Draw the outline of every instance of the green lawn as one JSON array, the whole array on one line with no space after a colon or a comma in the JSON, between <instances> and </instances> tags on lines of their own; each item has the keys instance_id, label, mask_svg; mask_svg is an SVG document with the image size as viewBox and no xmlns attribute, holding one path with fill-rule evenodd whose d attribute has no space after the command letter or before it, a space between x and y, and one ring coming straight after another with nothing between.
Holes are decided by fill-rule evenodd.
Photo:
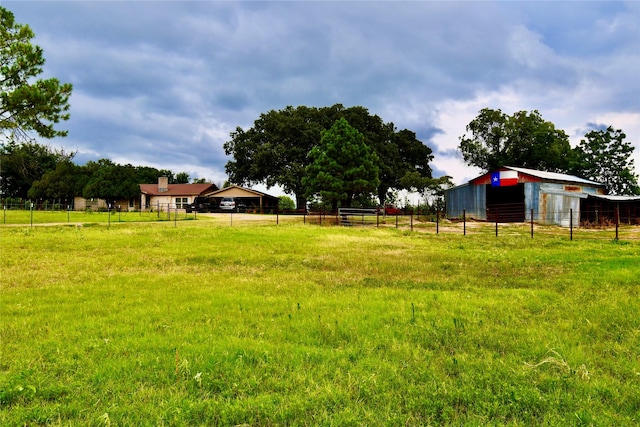
<instances>
[{"instance_id":1,"label":"green lawn","mask_svg":"<svg viewBox=\"0 0 640 427\"><path fill-rule=\"evenodd\" d=\"M179 212L177 218L174 210L170 213L166 211L122 212L112 211L108 212L98 211L74 211L14 210L3 210L0 214L0 224L15 225L46 224L50 224L54 223L59 224L79 224L77 223L91 224L102 223L107 224L111 223L115 224L123 222L144 222L167 221L194 219L194 214L187 214L183 211Z\"/></svg>"},{"instance_id":2,"label":"green lawn","mask_svg":"<svg viewBox=\"0 0 640 427\"><path fill-rule=\"evenodd\" d=\"M35 227L0 227L0 336L0 424L4 426L51 425L484 425L631 426L640 424L640 241L586 240L570 241L566 235L542 234L532 239L524 227L497 238L489 233L439 235L388 228L353 228L290 224L278 225L230 224L197 220L178 223Z\"/></svg>"}]
</instances>

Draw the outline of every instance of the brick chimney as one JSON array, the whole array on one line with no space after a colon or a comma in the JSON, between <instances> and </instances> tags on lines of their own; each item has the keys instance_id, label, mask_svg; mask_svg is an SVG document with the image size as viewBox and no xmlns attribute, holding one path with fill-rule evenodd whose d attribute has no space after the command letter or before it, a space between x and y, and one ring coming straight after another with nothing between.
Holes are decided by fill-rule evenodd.
<instances>
[{"instance_id":1,"label":"brick chimney","mask_svg":"<svg viewBox=\"0 0 640 427\"><path fill-rule=\"evenodd\" d=\"M168 186L169 182L168 177L163 176L158 178L158 192L162 193L163 192L167 192L168 190Z\"/></svg>"}]
</instances>

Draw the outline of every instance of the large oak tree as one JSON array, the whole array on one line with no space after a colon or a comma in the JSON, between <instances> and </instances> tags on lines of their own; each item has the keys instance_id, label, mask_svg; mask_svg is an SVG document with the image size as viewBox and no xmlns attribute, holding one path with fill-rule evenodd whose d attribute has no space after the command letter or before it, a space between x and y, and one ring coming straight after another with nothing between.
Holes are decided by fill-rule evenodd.
<instances>
[{"instance_id":1,"label":"large oak tree","mask_svg":"<svg viewBox=\"0 0 640 427\"><path fill-rule=\"evenodd\" d=\"M573 154L567 134L563 131L555 128L554 124L543 119L538 111L527 112L519 111L510 116L499 110L484 108L466 127L467 133L460 138L459 149L466 163L486 171L493 170L503 166L514 166L563 173L569 171Z\"/></svg>"},{"instance_id":2,"label":"large oak tree","mask_svg":"<svg viewBox=\"0 0 640 427\"><path fill-rule=\"evenodd\" d=\"M328 129L338 120L343 118L363 135L365 143L377 154L380 183L376 191L379 201L383 204L389 189L402 189L401 178L409 172L416 172L425 177L431 177L431 169L429 164L433 159L432 150L416 138L415 133L406 129L398 131L392 123L385 123L379 116L370 114L366 108L359 106L346 108L339 103L329 107L320 108L301 106L295 108L290 106L282 110L274 110L261 114L250 129L244 130L239 127L231 134L231 140L224 144L225 153L234 157L225 165L230 181L238 185L265 183L268 187L279 185L289 194L295 194L297 206L304 206L306 202L304 195L305 189L302 183L306 168L310 163L309 152L320 143L322 132Z\"/></svg>"}]
</instances>

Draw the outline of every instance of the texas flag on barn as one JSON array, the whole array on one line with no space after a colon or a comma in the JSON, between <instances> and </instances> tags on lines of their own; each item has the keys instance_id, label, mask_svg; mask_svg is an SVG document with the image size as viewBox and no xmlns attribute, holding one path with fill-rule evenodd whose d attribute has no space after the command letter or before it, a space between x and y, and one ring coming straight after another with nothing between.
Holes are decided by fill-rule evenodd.
<instances>
[{"instance_id":1,"label":"texas flag on barn","mask_svg":"<svg viewBox=\"0 0 640 427\"><path fill-rule=\"evenodd\" d=\"M507 170L505 171L501 171L493 172L491 176L491 184L493 187L510 186L514 186L518 184L518 171Z\"/></svg>"}]
</instances>

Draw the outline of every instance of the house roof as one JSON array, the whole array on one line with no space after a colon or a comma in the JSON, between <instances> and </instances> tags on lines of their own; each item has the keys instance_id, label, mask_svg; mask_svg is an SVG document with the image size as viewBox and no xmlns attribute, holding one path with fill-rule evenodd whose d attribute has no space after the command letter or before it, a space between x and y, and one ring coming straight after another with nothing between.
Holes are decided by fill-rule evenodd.
<instances>
[{"instance_id":1,"label":"house roof","mask_svg":"<svg viewBox=\"0 0 640 427\"><path fill-rule=\"evenodd\" d=\"M160 192L158 184L140 184L141 193L153 196L196 196L209 191L217 189L215 184L206 183L202 184L169 184L167 190Z\"/></svg>"}]
</instances>

